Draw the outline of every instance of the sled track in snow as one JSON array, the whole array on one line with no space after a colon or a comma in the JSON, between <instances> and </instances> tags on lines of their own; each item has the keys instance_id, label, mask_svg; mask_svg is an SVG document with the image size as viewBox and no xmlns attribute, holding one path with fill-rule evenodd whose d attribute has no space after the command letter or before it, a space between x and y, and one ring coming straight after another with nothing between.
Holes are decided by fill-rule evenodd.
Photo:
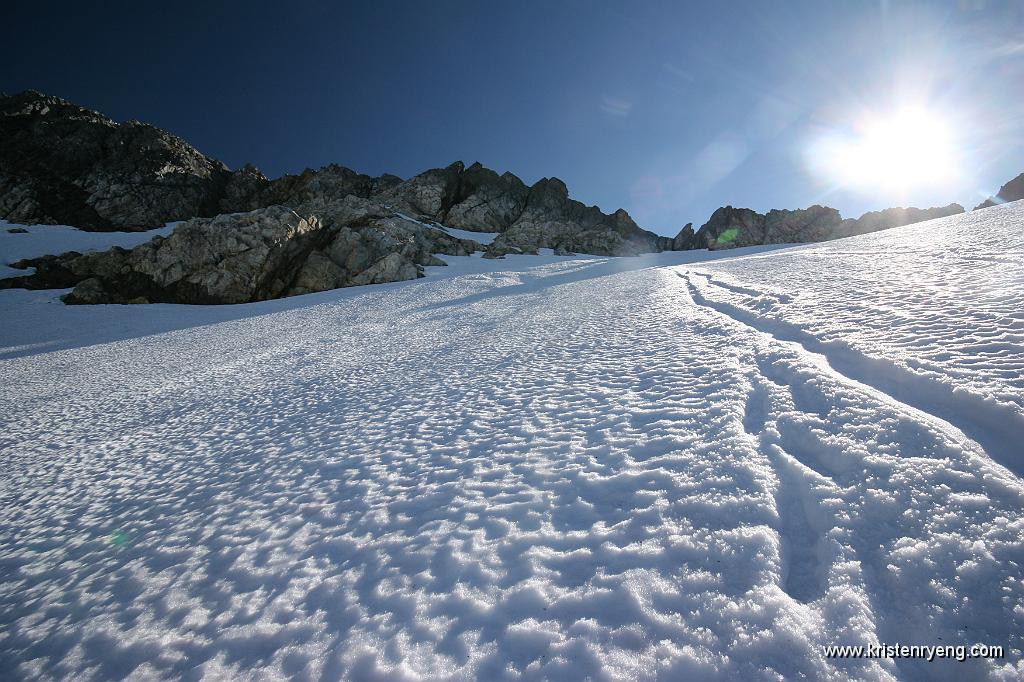
<instances>
[{"instance_id":1,"label":"sled track in snow","mask_svg":"<svg viewBox=\"0 0 1024 682\"><path fill-rule=\"evenodd\" d=\"M894 403L922 420L934 424L952 438L968 445L972 442L992 460L1001 465L1018 477L1024 477L1024 455L1018 446L1024 439L1024 417L1011 408L968 392L952 389L947 385L901 367L887 360L868 357L845 344L822 341L798 326L776 319L769 319L749 312L729 303L713 300L705 296L690 278L691 274L707 278L709 283L718 284L711 276L701 273L676 271L677 276L686 282L687 289L695 304L715 311L780 342L797 344L815 363L885 402Z\"/></svg>"}]
</instances>

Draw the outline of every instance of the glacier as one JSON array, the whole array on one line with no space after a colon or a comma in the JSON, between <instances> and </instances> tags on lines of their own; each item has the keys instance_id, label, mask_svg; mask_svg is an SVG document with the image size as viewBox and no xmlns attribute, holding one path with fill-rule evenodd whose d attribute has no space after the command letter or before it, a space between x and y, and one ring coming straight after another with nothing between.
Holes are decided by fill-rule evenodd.
<instances>
[{"instance_id":1,"label":"glacier","mask_svg":"<svg viewBox=\"0 0 1024 682\"><path fill-rule=\"evenodd\" d=\"M575 256L448 257L422 279L236 306L62 306L58 291L0 290L0 669L19 679L600 679L604 680L1021 679L1024 670L1024 201L828 243L610 258ZM824 646L874 644L1003 645L1006 656L992 659L826 658ZM3 261L50 252L66 235L35 225L30 235L0 232ZM93 233L87 247L100 248L117 234Z\"/></svg>"}]
</instances>

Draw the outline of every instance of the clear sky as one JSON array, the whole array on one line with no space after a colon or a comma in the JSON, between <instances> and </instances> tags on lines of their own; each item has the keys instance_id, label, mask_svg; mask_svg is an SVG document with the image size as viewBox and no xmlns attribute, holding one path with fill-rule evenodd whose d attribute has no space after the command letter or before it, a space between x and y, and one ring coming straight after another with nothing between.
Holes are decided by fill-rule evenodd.
<instances>
[{"instance_id":1,"label":"clear sky","mask_svg":"<svg viewBox=\"0 0 1024 682\"><path fill-rule=\"evenodd\" d=\"M700 226L717 206L729 204L763 210L825 203L850 216L893 205L974 205L1024 169L1024 8L1022 0L875 1L629 2L353 2L58 3L6 2L0 91L37 89L101 111L117 120L140 119L171 131L234 168L252 161L270 177L335 162L372 175L389 172L405 177L459 159L513 172L529 183L548 175L564 179L574 197L608 211L624 206L644 228L672 235L687 221ZM857 177L836 170L836 143L907 105L926 114L908 125L919 133L917 164L842 162ZM926 178L936 149L956 169ZM872 138L877 148L903 136L906 127ZM930 128L941 129L942 142L932 149Z\"/></svg>"}]
</instances>

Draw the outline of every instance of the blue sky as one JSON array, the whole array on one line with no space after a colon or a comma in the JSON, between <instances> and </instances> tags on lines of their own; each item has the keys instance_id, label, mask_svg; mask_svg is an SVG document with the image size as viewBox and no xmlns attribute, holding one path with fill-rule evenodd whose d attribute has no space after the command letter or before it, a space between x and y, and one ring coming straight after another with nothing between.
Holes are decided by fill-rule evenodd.
<instances>
[{"instance_id":1,"label":"blue sky","mask_svg":"<svg viewBox=\"0 0 1024 682\"><path fill-rule=\"evenodd\" d=\"M372 174L391 172L404 177L460 159L514 172L529 183L548 175L564 179L574 197L607 210L625 207L643 227L673 235L685 222L703 223L718 206L729 204L762 210L825 203L849 216L893 205L975 204L1024 169L1024 3L975 0L924 2L853 2L491 2L95 3L15 2L8 10L0 89L9 93L30 87L61 96L121 120L135 118L166 128L234 168L251 161L271 177L335 162ZM906 100L940 116L955 140L959 172L942 182L908 188L851 188L822 173L809 155L821 136L845 131L871 112L886 111Z\"/></svg>"}]
</instances>

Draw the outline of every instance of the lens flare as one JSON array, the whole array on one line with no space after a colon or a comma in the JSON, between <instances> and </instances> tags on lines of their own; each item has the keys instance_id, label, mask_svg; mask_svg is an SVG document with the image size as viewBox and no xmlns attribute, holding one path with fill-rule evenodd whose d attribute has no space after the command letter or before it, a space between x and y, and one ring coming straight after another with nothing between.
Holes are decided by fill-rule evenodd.
<instances>
[{"instance_id":1,"label":"lens flare","mask_svg":"<svg viewBox=\"0 0 1024 682\"><path fill-rule=\"evenodd\" d=\"M905 191L944 185L955 179L958 167L953 129L939 114L924 107L906 107L884 115L867 114L849 131L831 131L822 135L810 147L810 160L813 171L840 187L864 191Z\"/></svg>"}]
</instances>

